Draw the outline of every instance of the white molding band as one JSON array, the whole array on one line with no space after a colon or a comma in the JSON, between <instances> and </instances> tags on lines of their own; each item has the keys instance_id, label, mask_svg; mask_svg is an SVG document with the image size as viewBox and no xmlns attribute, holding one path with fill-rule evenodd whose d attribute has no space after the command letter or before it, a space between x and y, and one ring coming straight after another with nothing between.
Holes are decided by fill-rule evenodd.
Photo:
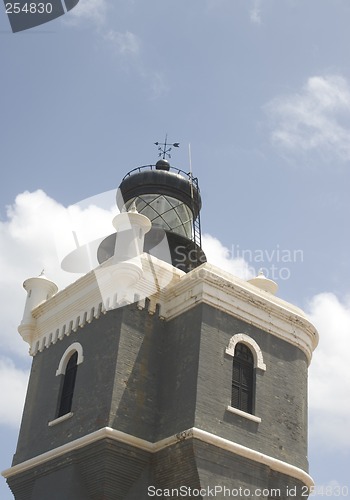
<instances>
[{"instance_id":1,"label":"white molding band","mask_svg":"<svg viewBox=\"0 0 350 500\"><path fill-rule=\"evenodd\" d=\"M275 296L210 264L206 263L187 274L149 255L143 255L142 260L144 275L135 288L132 302L137 297L139 310L147 307L150 314L155 313L158 309L160 318L169 321L201 303L207 304L296 346L304 352L310 363L312 354L318 342L318 333L302 310ZM33 356L82 328L88 323L99 318L109 310L120 306L113 281L106 270L105 283L100 275L109 261L84 276L31 311L35 323L29 336L24 338L30 345L30 354ZM149 298L146 305L145 297Z\"/></svg>"},{"instance_id":2,"label":"white molding band","mask_svg":"<svg viewBox=\"0 0 350 500\"><path fill-rule=\"evenodd\" d=\"M103 439L111 439L126 444L130 445L148 452L154 453L166 448L180 441L193 438L225 450L248 459L270 467L271 469L299 480L309 487L314 486L311 476L301 469L285 462L239 444L197 428L191 428L177 434L153 443L108 427L106 427L90 434L30 459L20 464L14 466L2 472L2 477L9 478L57 458L65 454L82 448Z\"/></svg>"},{"instance_id":3,"label":"white molding band","mask_svg":"<svg viewBox=\"0 0 350 500\"><path fill-rule=\"evenodd\" d=\"M247 335L242 333L239 333L230 338L229 344L225 351L225 353L233 357L234 357L235 353L235 348L238 343L242 343L250 347L253 351L254 362L255 368L258 368L266 372L266 366L263 360L263 355L261 350L259 346L256 341Z\"/></svg>"},{"instance_id":4,"label":"white molding band","mask_svg":"<svg viewBox=\"0 0 350 500\"><path fill-rule=\"evenodd\" d=\"M30 335L22 335L24 339L30 346L30 355L33 356L61 340L66 336L79 332L79 329L99 318L108 311L133 302L140 304L140 310L146 307L145 299L148 298L147 307L150 314L154 313L161 302L161 297L163 290L166 286L172 286L179 282L184 272L148 254L143 254L141 258L144 275L128 294L127 300L120 294L116 293L116 284L113 275L113 266L109 267L110 260L105 262L33 309L31 315L35 321L31 329Z\"/></svg>"},{"instance_id":5,"label":"white molding band","mask_svg":"<svg viewBox=\"0 0 350 500\"><path fill-rule=\"evenodd\" d=\"M304 352L310 364L313 351L318 343L318 333L314 326L307 318L305 314L301 309L238 278L210 264L206 263L183 276L174 289L168 287L165 291L164 309L162 313L167 321L190 309L200 303L205 303L261 329L296 346Z\"/></svg>"}]
</instances>

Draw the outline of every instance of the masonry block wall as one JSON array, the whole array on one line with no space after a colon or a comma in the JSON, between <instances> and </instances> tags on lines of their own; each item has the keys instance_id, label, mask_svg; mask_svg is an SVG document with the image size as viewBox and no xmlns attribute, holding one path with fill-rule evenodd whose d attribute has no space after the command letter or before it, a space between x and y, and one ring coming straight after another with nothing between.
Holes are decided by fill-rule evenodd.
<instances>
[{"instance_id":1,"label":"masonry block wall","mask_svg":"<svg viewBox=\"0 0 350 500\"><path fill-rule=\"evenodd\" d=\"M288 484L282 474L274 473L268 467L201 441L194 436L180 434L194 427L307 470L306 446L307 392L307 362L305 354L295 346L207 304L201 303L169 321L165 321L134 304L110 311L36 355L34 359L17 450L13 461L15 465L71 442L106 426L153 444L178 433L178 443L153 453L128 445L106 440L70 452L36 467L27 472L8 480L18 500L46 500L49 486L54 490L52 498L72 500L102 499L147 498L147 487L151 484L164 488L186 484L194 489L215 484L235 488L256 485L265 489ZM231 337L241 332L254 339L262 350L266 371L256 369L256 380L254 413L262 419L258 423L227 411L231 396L232 358L225 353ZM55 418L62 376L56 376L56 370L67 347L77 340L83 346L84 360L78 367L71 418L51 427L47 424ZM293 479L290 483L302 487L302 482Z\"/></svg>"},{"instance_id":2,"label":"masonry block wall","mask_svg":"<svg viewBox=\"0 0 350 500\"><path fill-rule=\"evenodd\" d=\"M307 373L308 363L305 355L301 350L287 342L221 311L201 303L202 318L195 426L201 428L289 463L307 470ZM232 335L244 333L256 341L262 351L267 371L256 369L254 414L261 418L261 423L250 421L243 417L225 410L230 405L232 372L232 358L224 353Z\"/></svg>"}]
</instances>

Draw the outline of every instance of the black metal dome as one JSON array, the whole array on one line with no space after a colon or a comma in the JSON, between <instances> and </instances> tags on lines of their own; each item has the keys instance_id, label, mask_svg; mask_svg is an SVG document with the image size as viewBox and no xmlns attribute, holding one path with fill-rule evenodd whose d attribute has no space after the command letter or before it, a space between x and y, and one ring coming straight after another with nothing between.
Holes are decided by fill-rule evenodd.
<instances>
[{"instance_id":1,"label":"black metal dome","mask_svg":"<svg viewBox=\"0 0 350 500\"><path fill-rule=\"evenodd\" d=\"M142 214L148 217L152 223L152 230L145 235L144 251L156 255L158 244L166 238L169 257L172 265L187 272L206 261L205 255L201 248L200 211L202 203L198 185L198 180L189 173L171 167L167 160L161 159L154 165L143 166L132 170L124 177L118 189L116 200L120 212L127 211L134 205L138 213ZM101 244L98 251L98 259L100 263L110 258L113 254L116 242L115 234L106 238ZM163 254L160 258L164 260Z\"/></svg>"},{"instance_id":2,"label":"black metal dome","mask_svg":"<svg viewBox=\"0 0 350 500\"><path fill-rule=\"evenodd\" d=\"M130 172L124 178L119 187L117 195L117 204L119 209L122 210L129 200L147 194L160 194L174 198L186 204L192 212L194 220L198 215L202 204L198 186L197 179L192 179L190 175L183 172L184 175L179 174L180 170L174 172L161 169L156 167L150 171L148 167L140 167L140 168Z\"/></svg>"}]
</instances>

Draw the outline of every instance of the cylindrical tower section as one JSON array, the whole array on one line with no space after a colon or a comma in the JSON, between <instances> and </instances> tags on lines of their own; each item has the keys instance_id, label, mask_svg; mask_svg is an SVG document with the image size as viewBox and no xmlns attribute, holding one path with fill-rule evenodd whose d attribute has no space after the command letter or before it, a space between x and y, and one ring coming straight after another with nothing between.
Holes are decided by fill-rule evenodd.
<instances>
[{"instance_id":1,"label":"cylindrical tower section","mask_svg":"<svg viewBox=\"0 0 350 500\"><path fill-rule=\"evenodd\" d=\"M57 285L53 282L46 278L43 272L37 277L28 278L24 281L23 286L27 293L27 295L23 317L21 323L18 327L18 331L26 342L30 343L32 339L31 337L34 330L36 321L32 314L32 310L40 304L50 298L57 293L58 289Z\"/></svg>"},{"instance_id":2,"label":"cylindrical tower section","mask_svg":"<svg viewBox=\"0 0 350 500\"><path fill-rule=\"evenodd\" d=\"M117 207L122 211L128 210L131 204L135 202L137 211L150 219L154 228L158 228L175 233L188 239L195 241L194 222L198 217L201 207L201 200L197 180L184 172L175 169L171 172L169 163L165 160L159 160L153 169L142 167L128 173L120 184L117 196Z\"/></svg>"},{"instance_id":3,"label":"cylindrical tower section","mask_svg":"<svg viewBox=\"0 0 350 500\"><path fill-rule=\"evenodd\" d=\"M128 212L133 205L139 214L146 216L152 222L152 229L145 235L144 246L144 251L164 260L164 241L166 242L170 263L183 271L187 272L206 261L205 255L201 248L200 212L202 204L197 178L181 170L171 167L167 160L161 159L154 165L143 166L130 171L123 179L117 191L117 206L121 212ZM98 257L99 263L110 257L113 246L113 234L102 242L99 248ZM159 255L157 252L162 246L162 250Z\"/></svg>"}]
</instances>

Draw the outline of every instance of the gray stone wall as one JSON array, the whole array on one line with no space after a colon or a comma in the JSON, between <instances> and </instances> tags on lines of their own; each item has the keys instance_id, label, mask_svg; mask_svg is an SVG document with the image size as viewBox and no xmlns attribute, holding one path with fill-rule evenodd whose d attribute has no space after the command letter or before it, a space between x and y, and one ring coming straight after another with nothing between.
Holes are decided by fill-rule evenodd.
<instances>
[{"instance_id":1,"label":"gray stone wall","mask_svg":"<svg viewBox=\"0 0 350 500\"><path fill-rule=\"evenodd\" d=\"M109 422L110 427L149 441L154 441L157 427L157 402L159 389L162 385L162 375L160 371L160 365L161 351L163 347L163 334L164 322L156 315L149 315L146 310L140 310L134 305L123 308L123 319L120 332L119 348L115 373L110 413Z\"/></svg>"},{"instance_id":2,"label":"gray stone wall","mask_svg":"<svg viewBox=\"0 0 350 500\"><path fill-rule=\"evenodd\" d=\"M197 307L164 324L163 346L161 360L161 372L159 396L159 414L157 440L159 440L187 429L193 427L194 423L197 393L197 384L201 328L201 309Z\"/></svg>"},{"instance_id":3,"label":"gray stone wall","mask_svg":"<svg viewBox=\"0 0 350 500\"><path fill-rule=\"evenodd\" d=\"M194 426L307 470L307 361L303 352L296 347L232 316L204 304L200 304L170 321L166 322L133 305L111 311L39 353L34 358L18 445L13 464L17 464L106 426L152 442L171 436ZM74 454L74 459L67 457L56 463L58 473L51 467L38 475L38 481L34 484L31 474L11 479L12 487L17 489L16 500L46 500L44 493L50 485L60 484L62 467L68 467L65 477L72 483L73 496L63 491L61 498L76 500L134 498L130 496L111 496L114 486L109 493L84 494L78 489L93 488L88 479L99 469L96 464L104 463L104 452L109 457L98 481L107 481L108 471L120 467L129 468L128 455L141 463L134 491L135 500L142 489L152 481L165 487L166 483L177 484L188 470L194 483L200 485L229 481L232 487L256 484L287 484L288 480L280 475L272 481L273 474L265 467L235 456L206 445L185 441L182 448L170 448L151 458L127 447L94 448L95 457L82 451ZM257 342L263 353L266 371L256 370L255 405L254 413L262 419L260 424L227 411L231 396L232 358L224 353L230 338L237 333L245 333ZM85 359L78 367L72 410L73 417L52 427L47 424L56 417L62 376L56 376L56 370L65 351L74 342L81 342Z\"/></svg>"},{"instance_id":4,"label":"gray stone wall","mask_svg":"<svg viewBox=\"0 0 350 500\"><path fill-rule=\"evenodd\" d=\"M164 322L155 315L151 316L146 310L140 310L134 305L113 310L56 343L34 357L32 367L17 448L13 461L14 465L90 433L103 427L109 426L152 442L158 430L158 410L159 394L164 382L160 371L162 354L164 346ZM73 342L79 342L83 348L84 361L78 367L72 406L73 417L49 428L48 423L56 418L60 391L63 375L56 376L56 370L65 351Z\"/></svg>"},{"instance_id":5,"label":"gray stone wall","mask_svg":"<svg viewBox=\"0 0 350 500\"><path fill-rule=\"evenodd\" d=\"M111 440L105 439L42 464L28 471L9 479L8 482L17 500L134 500L139 500L147 498L147 487L150 481L150 454L141 450Z\"/></svg>"},{"instance_id":6,"label":"gray stone wall","mask_svg":"<svg viewBox=\"0 0 350 500\"><path fill-rule=\"evenodd\" d=\"M114 379L115 364L117 358L121 323L123 313L121 309L113 312L113 321L106 315L65 338L34 356L17 449L13 463L16 464L82 436L107 425ZM84 361L78 367L72 409L74 417L52 427L48 427L48 422L56 419L60 390L63 376L56 376L56 370L65 351L74 342L79 342L83 345Z\"/></svg>"},{"instance_id":7,"label":"gray stone wall","mask_svg":"<svg viewBox=\"0 0 350 500\"><path fill-rule=\"evenodd\" d=\"M267 466L247 459L199 441L195 440L194 449L201 487L208 490L214 491L215 486L218 487L217 492L217 498L232 498L258 500L289 500L295 498L302 500L308 497L306 486L298 480L277 472L273 471ZM226 489L226 494L224 497L225 487Z\"/></svg>"},{"instance_id":8,"label":"gray stone wall","mask_svg":"<svg viewBox=\"0 0 350 500\"><path fill-rule=\"evenodd\" d=\"M195 426L259 451L307 470L307 362L306 357L300 349L270 334L207 305L202 305L202 325L199 364ZM255 406L254 413L262 419L259 424L225 410L231 403L232 357L225 354L230 338L237 333L244 333L254 339L261 348L266 366L266 372L256 369Z\"/></svg>"}]
</instances>

